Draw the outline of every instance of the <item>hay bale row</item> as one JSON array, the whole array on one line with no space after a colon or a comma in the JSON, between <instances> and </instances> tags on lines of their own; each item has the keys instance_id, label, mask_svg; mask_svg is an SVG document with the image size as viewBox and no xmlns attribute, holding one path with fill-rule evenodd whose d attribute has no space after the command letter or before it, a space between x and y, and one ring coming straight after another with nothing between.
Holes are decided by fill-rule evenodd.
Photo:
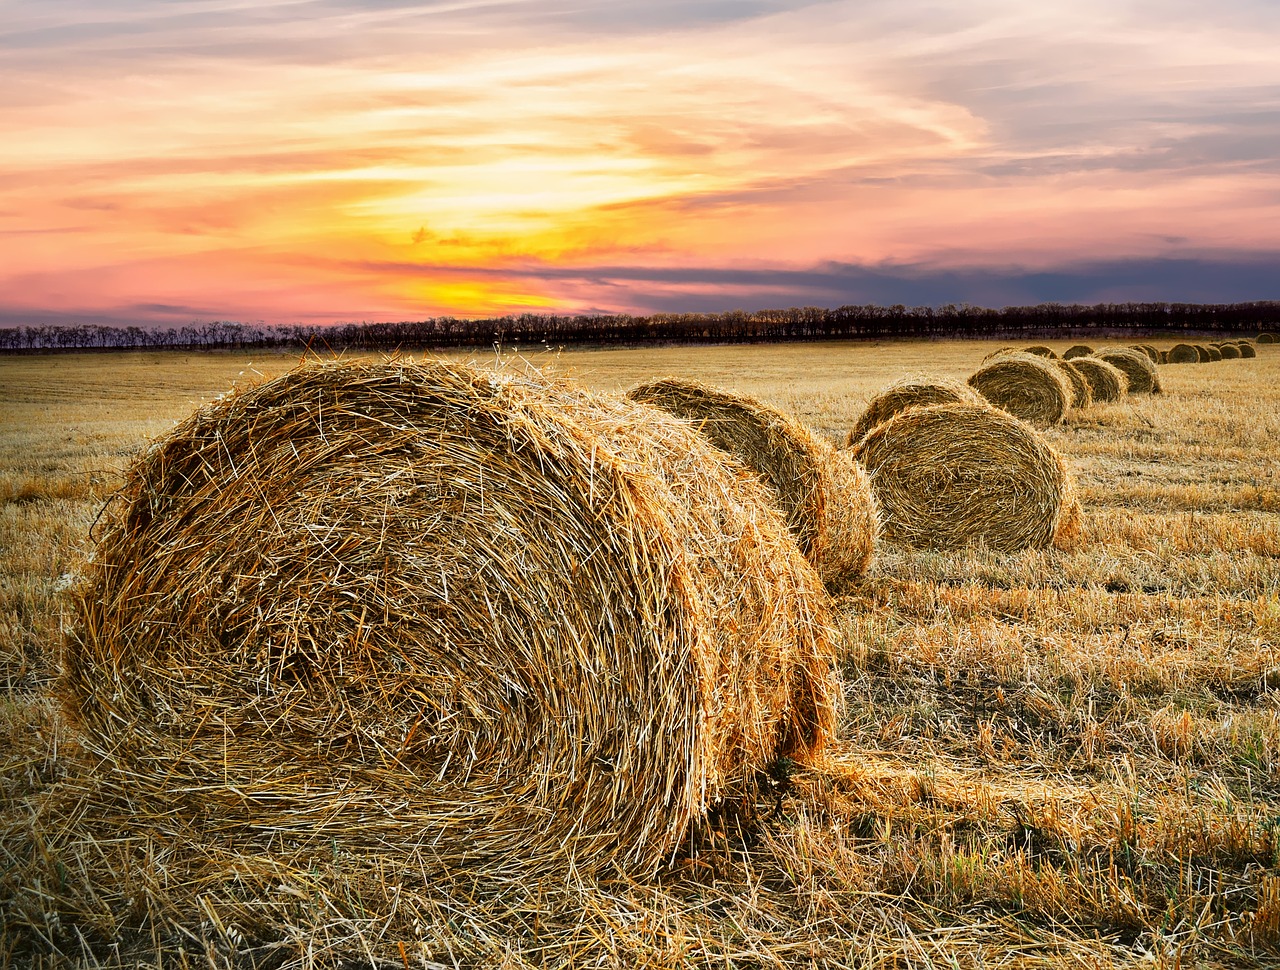
<instances>
[{"instance_id":1,"label":"hay bale row","mask_svg":"<svg viewBox=\"0 0 1280 970\"><path fill-rule=\"evenodd\" d=\"M539 379L496 376L456 364L396 362L308 366L199 411L141 457L111 505L78 593L78 617L67 638L62 689L86 749L101 760L105 788L125 791L142 816L162 820L173 813L249 841L313 844L326 853L412 851L447 868L505 877L530 872L653 871L672 857L711 808L753 797L763 773L779 758L810 758L835 729L838 696L828 598L761 482L684 422L651 407L599 397Z\"/></svg>"},{"instance_id":2,"label":"hay bale row","mask_svg":"<svg viewBox=\"0 0 1280 970\"><path fill-rule=\"evenodd\" d=\"M713 445L738 459L771 489L802 554L812 563L828 587L835 591L862 576L872 559L877 528L876 506L864 472L850 457L768 404L693 381L670 378L639 385L628 392L630 400L653 406L692 423Z\"/></svg>"}]
</instances>

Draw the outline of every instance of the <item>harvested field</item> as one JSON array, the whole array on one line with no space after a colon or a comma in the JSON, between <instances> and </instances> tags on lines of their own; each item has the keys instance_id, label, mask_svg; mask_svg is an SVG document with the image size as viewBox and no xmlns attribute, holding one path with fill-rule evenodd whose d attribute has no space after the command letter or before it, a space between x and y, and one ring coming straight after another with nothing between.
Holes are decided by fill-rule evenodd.
<instances>
[{"instance_id":1,"label":"harvested field","mask_svg":"<svg viewBox=\"0 0 1280 970\"><path fill-rule=\"evenodd\" d=\"M0 965L18 968L302 967L815 967L1271 968L1280 960L1276 825L1280 804L1280 352L1262 343L1255 356L1210 368L1163 368L1164 393L1097 402L1041 433L1072 467L1086 527L1065 550L917 549L885 542L870 573L831 605L844 713L820 762L777 762L748 803L709 816L695 837L657 877L433 875L429 843L408 854L392 840L353 851L353 834L237 829L214 803L198 812L200 792L174 790L174 804L122 795L119 774L98 769L55 703L56 652L97 513L153 439L234 385L291 371L297 360L276 356L141 354L0 358L0 741ZM536 361L589 390L617 395L638 383L675 372L767 401L833 440L841 439L889 379L925 371L963 382L991 347L974 341L568 351ZM310 790L356 811L359 792L334 785ZM473 362L501 373L522 371L522 362L487 355ZM408 799L369 802L386 820L414 807ZM341 747L351 722L336 711L328 738ZM401 737L368 750L397 752Z\"/></svg>"}]
</instances>

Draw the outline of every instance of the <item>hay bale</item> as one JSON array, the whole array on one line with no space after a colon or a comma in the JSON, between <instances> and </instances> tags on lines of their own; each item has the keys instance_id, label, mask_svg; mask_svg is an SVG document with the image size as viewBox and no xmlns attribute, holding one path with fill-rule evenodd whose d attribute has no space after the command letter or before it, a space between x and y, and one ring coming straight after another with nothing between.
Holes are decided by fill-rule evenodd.
<instances>
[{"instance_id":1,"label":"hay bale","mask_svg":"<svg viewBox=\"0 0 1280 970\"><path fill-rule=\"evenodd\" d=\"M1018 349L1010 346L1002 346L984 356L983 363L1005 355L1021 353Z\"/></svg>"},{"instance_id":2,"label":"hay bale","mask_svg":"<svg viewBox=\"0 0 1280 970\"><path fill-rule=\"evenodd\" d=\"M1128 378L1125 373L1112 364L1094 357L1074 358L1071 363L1090 385L1093 403L1108 403L1118 401L1128 392Z\"/></svg>"},{"instance_id":3,"label":"hay bale","mask_svg":"<svg viewBox=\"0 0 1280 970\"><path fill-rule=\"evenodd\" d=\"M1242 358L1257 358L1257 350L1253 345L1247 341L1238 341L1238 348Z\"/></svg>"},{"instance_id":4,"label":"hay bale","mask_svg":"<svg viewBox=\"0 0 1280 970\"><path fill-rule=\"evenodd\" d=\"M1094 352L1093 348L1087 345L1077 344L1068 349L1062 356L1064 360L1071 360L1075 358L1091 356Z\"/></svg>"},{"instance_id":5,"label":"hay bale","mask_svg":"<svg viewBox=\"0 0 1280 970\"><path fill-rule=\"evenodd\" d=\"M1198 363L1200 360L1200 354L1196 347L1190 344L1184 343L1175 344L1168 353L1168 363L1173 364Z\"/></svg>"},{"instance_id":6,"label":"hay bale","mask_svg":"<svg viewBox=\"0 0 1280 970\"><path fill-rule=\"evenodd\" d=\"M1201 347L1205 355L1206 362L1216 362L1222 360L1222 356L1218 348L1212 345L1197 345Z\"/></svg>"},{"instance_id":7,"label":"hay bale","mask_svg":"<svg viewBox=\"0 0 1280 970\"><path fill-rule=\"evenodd\" d=\"M1278 338L1274 333L1268 332L1262 332L1258 334L1255 342L1259 344L1268 344L1277 342Z\"/></svg>"},{"instance_id":8,"label":"hay bale","mask_svg":"<svg viewBox=\"0 0 1280 970\"><path fill-rule=\"evenodd\" d=\"M530 378L500 377L457 364L397 362L311 365L198 411L140 458L108 508L65 647L62 693L87 747L146 818L191 817L235 844L314 844L323 854L404 852L446 869L501 877L532 872L652 871L670 857L711 807L751 797L761 771L778 757L807 758L833 732L837 697L828 599L760 484L684 424L655 410Z\"/></svg>"},{"instance_id":9,"label":"hay bale","mask_svg":"<svg viewBox=\"0 0 1280 970\"><path fill-rule=\"evenodd\" d=\"M1159 353L1159 364L1165 364L1169 363L1169 351L1166 349L1161 349Z\"/></svg>"},{"instance_id":10,"label":"hay bale","mask_svg":"<svg viewBox=\"0 0 1280 970\"><path fill-rule=\"evenodd\" d=\"M846 446L851 447L875 426L909 407L948 403L984 403L985 399L973 388L966 384L944 378L922 375L904 378L884 388L872 398L847 436Z\"/></svg>"},{"instance_id":11,"label":"hay bale","mask_svg":"<svg viewBox=\"0 0 1280 970\"><path fill-rule=\"evenodd\" d=\"M1235 345L1230 343L1224 343L1215 345L1223 360L1234 359L1240 359L1241 355L1239 348Z\"/></svg>"},{"instance_id":12,"label":"hay bale","mask_svg":"<svg viewBox=\"0 0 1280 970\"><path fill-rule=\"evenodd\" d=\"M1054 362L1068 380L1071 385L1072 392L1071 407L1077 409L1087 408L1092 402L1092 394L1090 384L1072 362L1064 359L1059 359Z\"/></svg>"},{"instance_id":13,"label":"hay bale","mask_svg":"<svg viewBox=\"0 0 1280 970\"><path fill-rule=\"evenodd\" d=\"M1128 393L1162 393L1156 366L1145 353L1126 348L1100 350L1095 356L1099 359L1111 364L1124 372L1128 379Z\"/></svg>"},{"instance_id":14,"label":"hay bale","mask_svg":"<svg viewBox=\"0 0 1280 970\"><path fill-rule=\"evenodd\" d=\"M991 403L1036 426L1045 427L1062 421L1073 397L1069 380L1054 363L1035 355L1022 353L1000 355L983 366L969 378L968 383L977 390Z\"/></svg>"},{"instance_id":15,"label":"hay bale","mask_svg":"<svg viewBox=\"0 0 1280 970\"><path fill-rule=\"evenodd\" d=\"M1036 345L1025 348L1024 352L1038 356L1044 357L1050 359L1060 359L1058 354L1051 348L1045 345Z\"/></svg>"},{"instance_id":16,"label":"hay bale","mask_svg":"<svg viewBox=\"0 0 1280 970\"><path fill-rule=\"evenodd\" d=\"M734 394L696 382L670 378L639 385L628 392L628 398L690 421L714 446L734 456L768 485L801 551L831 590L840 589L861 576L871 564L878 527L873 497L864 473L848 456L772 406L746 396Z\"/></svg>"},{"instance_id":17,"label":"hay bale","mask_svg":"<svg viewBox=\"0 0 1280 970\"><path fill-rule=\"evenodd\" d=\"M1137 351L1147 356L1152 363L1159 364L1159 352L1154 346L1143 344L1133 345L1129 348Z\"/></svg>"},{"instance_id":18,"label":"hay bale","mask_svg":"<svg viewBox=\"0 0 1280 970\"><path fill-rule=\"evenodd\" d=\"M962 403L909 408L874 428L852 450L867 470L880 506L885 537L909 546L951 548L977 543L1008 552L1070 540L1079 529L1080 512L1066 463L1034 428L991 406Z\"/></svg>"}]
</instances>

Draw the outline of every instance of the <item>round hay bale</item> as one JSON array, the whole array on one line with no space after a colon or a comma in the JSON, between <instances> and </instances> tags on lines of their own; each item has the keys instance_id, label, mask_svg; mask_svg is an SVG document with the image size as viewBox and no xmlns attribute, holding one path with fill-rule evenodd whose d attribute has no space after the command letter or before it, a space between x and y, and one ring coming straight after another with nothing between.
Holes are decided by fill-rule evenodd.
<instances>
[{"instance_id":1,"label":"round hay bale","mask_svg":"<svg viewBox=\"0 0 1280 970\"><path fill-rule=\"evenodd\" d=\"M1013 353L999 356L982 367L969 378L968 383L982 394L990 403L1038 427L1045 427L1058 423L1063 419L1072 399L1072 392L1069 380L1054 363L1033 354Z\"/></svg>"},{"instance_id":2,"label":"round hay bale","mask_svg":"<svg viewBox=\"0 0 1280 970\"><path fill-rule=\"evenodd\" d=\"M1241 355L1239 348L1235 345L1230 343L1217 344L1216 346L1223 360L1234 359L1240 359Z\"/></svg>"},{"instance_id":3,"label":"round hay bale","mask_svg":"<svg viewBox=\"0 0 1280 970\"><path fill-rule=\"evenodd\" d=\"M1205 345L1204 348L1208 362L1215 362L1223 360L1220 349L1212 345Z\"/></svg>"},{"instance_id":4,"label":"round hay bale","mask_svg":"<svg viewBox=\"0 0 1280 970\"><path fill-rule=\"evenodd\" d=\"M909 408L874 428L852 450L866 468L880 506L885 538L914 547L954 548L977 542L1004 552L1068 541L1079 529L1080 512L1066 463L1034 428L991 406L962 403Z\"/></svg>"},{"instance_id":5,"label":"round hay bale","mask_svg":"<svg viewBox=\"0 0 1280 970\"><path fill-rule=\"evenodd\" d=\"M1108 403L1120 400L1128 391L1128 378L1125 373L1112 364L1094 357L1074 358L1071 363L1090 385L1093 403Z\"/></svg>"},{"instance_id":6,"label":"round hay bale","mask_svg":"<svg viewBox=\"0 0 1280 970\"><path fill-rule=\"evenodd\" d=\"M409 852L422 863L507 878L521 872L652 871L672 856L709 809L752 797L762 770L781 757L805 759L835 730L836 684L828 598L758 482L687 426L661 412L530 378L503 377L448 362L310 365L200 410L142 456L107 510L64 649L63 697L88 749L148 819L181 813L229 839L313 843L325 854Z\"/></svg>"},{"instance_id":7,"label":"round hay bale","mask_svg":"<svg viewBox=\"0 0 1280 970\"><path fill-rule=\"evenodd\" d=\"M1258 334L1255 342L1259 344L1268 344L1277 342L1278 338L1274 333L1268 332L1262 332Z\"/></svg>"},{"instance_id":8,"label":"round hay bale","mask_svg":"<svg viewBox=\"0 0 1280 970\"><path fill-rule=\"evenodd\" d=\"M1059 359L1054 362L1071 384L1072 392L1071 407L1077 409L1087 408L1092 402L1092 394L1090 385L1083 375L1075 366L1073 362L1063 359Z\"/></svg>"},{"instance_id":9,"label":"round hay bale","mask_svg":"<svg viewBox=\"0 0 1280 970\"><path fill-rule=\"evenodd\" d=\"M1036 345L1025 348L1024 352L1051 359L1059 359L1059 355L1051 348L1045 345Z\"/></svg>"},{"instance_id":10,"label":"round hay bale","mask_svg":"<svg viewBox=\"0 0 1280 970\"><path fill-rule=\"evenodd\" d=\"M1237 345L1242 358L1257 358L1257 350L1252 344L1247 341L1240 341Z\"/></svg>"},{"instance_id":11,"label":"round hay bale","mask_svg":"<svg viewBox=\"0 0 1280 970\"><path fill-rule=\"evenodd\" d=\"M1184 343L1179 343L1169 350L1168 355L1168 363L1173 364L1198 363L1200 360L1200 354L1196 347L1190 344Z\"/></svg>"},{"instance_id":12,"label":"round hay bale","mask_svg":"<svg viewBox=\"0 0 1280 970\"><path fill-rule=\"evenodd\" d=\"M670 378L639 385L628 392L628 398L690 421L714 446L734 456L770 488L801 551L831 590L842 588L865 573L872 560L878 527L874 499L864 473L847 455L778 410L757 400L691 381Z\"/></svg>"},{"instance_id":13,"label":"round hay bale","mask_svg":"<svg viewBox=\"0 0 1280 970\"><path fill-rule=\"evenodd\" d=\"M1075 358L1091 356L1094 352L1093 348L1087 345L1078 344L1072 346L1062 355L1063 359L1070 360Z\"/></svg>"},{"instance_id":14,"label":"round hay bale","mask_svg":"<svg viewBox=\"0 0 1280 970\"><path fill-rule=\"evenodd\" d=\"M1158 393L1162 391L1156 366L1145 353L1127 348L1101 350L1094 356L1111 364L1124 371L1128 379L1128 393Z\"/></svg>"},{"instance_id":15,"label":"round hay bale","mask_svg":"<svg viewBox=\"0 0 1280 970\"><path fill-rule=\"evenodd\" d=\"M1002 346L984 356L983 363L1005 355L1021 353L1018 349L1010 346Z\"/></svg>"},{"instance_id":16,"label":"round hay bale","mask_svg":"<svg viewBox=\"0 0 1280 970\"><path fill-rule=\"evenodd\" d=\"M1159 363L1159 352L1154 346L1143 344L1133 345L1129 348L1138 351L1144 354L1150 359L1152 363Z\"/></svg>"},{"instance_id":17,"label":"round hay bale","mask_svg":"<svg viewBox=\"0 0 1280 970\"><path fill-rule=\"evenodd\" d=\"M1210 362L1212 358L1210 354L1209 349L1205 344L1193 344L1199 356L1199 362L1202 363Z\"/></svg>"},{"instance_id":18,"label":"round hay bale","mask_svg":"<svg viewBox=\"0 0 1280 970\"><path fill-rule=\"evenodd\" d=\"M908 407L948 403L984 403L985 399L973 388L966 384L944 378L923 375L904 378L879 391L870 401L847 436L846 446L852 446L874 427Z\"/></svg>"},{"instance_id":19,"label":"round hay bale","mask_svg":"<svg viewBox=\"0 0 1280 970\"><path fill-rule=\"evenodd\" d=\"M1169 351L1166 349L1161 349L1159 353L1159 364L1165 364L1169 363Z\"/></svg>"}]
</instances>

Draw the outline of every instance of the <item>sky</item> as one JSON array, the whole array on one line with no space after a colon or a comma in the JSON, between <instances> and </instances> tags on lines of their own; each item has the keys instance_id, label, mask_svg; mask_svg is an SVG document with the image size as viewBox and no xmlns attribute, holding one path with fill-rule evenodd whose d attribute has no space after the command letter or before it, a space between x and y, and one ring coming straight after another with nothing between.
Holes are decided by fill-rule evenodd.
<instances>
[{"instance_id":1,"label":"sky","mask_svg":"<svg viewBox=\"0 0 1280 970\"><path fill-rule=\"evenodd\" d=\"M424 3L379 0L0 0L0 326L77 322L174 326L216 320L289 324L524 313L652 313L876 303L1005 305L1142 301L1229 302L1280 298L1280 5L1272 0L868 0L816 3L775 0L440 0Z\"/></svg>"}]
</instances>

